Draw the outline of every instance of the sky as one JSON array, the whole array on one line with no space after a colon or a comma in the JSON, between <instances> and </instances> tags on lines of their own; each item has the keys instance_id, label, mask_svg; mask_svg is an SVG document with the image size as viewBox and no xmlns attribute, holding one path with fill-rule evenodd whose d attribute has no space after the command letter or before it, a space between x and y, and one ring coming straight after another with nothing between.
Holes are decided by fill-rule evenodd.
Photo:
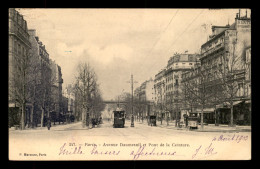
<instances>
[{"instance_id":1,"label":"sky","mask_svg":"<svg viewBox=\"0 0 260 169\"><path fill-rule=\"evenodd\" d=\"M64 80L63 89L69 84L74 83L77 71L77 67L79 63L89 63L97 74L99 84L103 99L107 100L114 99L123 92L131 92L130 78L132 73L135 82L134 88L140 86L145 80L154 79L155 74L165 67L169 58L176 52L181 53L188 51L188 53L199 53L201 45L207 41L207 37L211 34L211 25L223 26L234 23L236 14L240 10L236 9L72 9L46 9L22 8L24 9L15 9L22 14L27 22L28 29L36 29L36 34L46 47L51 59L61 66L62 74ZM241 16L245 15L245 9L241 9ZM250 15L250 9L247 14Z\"/></svg>"}]
</instances>

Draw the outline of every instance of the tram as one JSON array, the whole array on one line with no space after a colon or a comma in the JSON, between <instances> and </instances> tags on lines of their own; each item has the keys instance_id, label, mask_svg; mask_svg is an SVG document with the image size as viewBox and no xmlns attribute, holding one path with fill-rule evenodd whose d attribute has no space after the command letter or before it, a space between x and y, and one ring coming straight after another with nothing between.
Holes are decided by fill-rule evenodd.
<instances>
[{"instance_id":1,"label":"tram","mask_svg":"<svg viewBox=\"0 0 260 169\"><path fill-rule=\"evenodd\" d=\"M196 113L190 113L190 116L188 118L188 125L189 129L198 129L198 118Z\"/></svg>"},{"instance_id":2,"label":"tram","mask_svg":"<svg viewBox=\"0 0 260 169\"><path fill-rule=\"evenodd\" d=\"M113 127L116 128L124 128L125 122L125 111L120 108L118 108L114 111L113 112L114 116L114 120Z\"/></svg>"}]
</instances>

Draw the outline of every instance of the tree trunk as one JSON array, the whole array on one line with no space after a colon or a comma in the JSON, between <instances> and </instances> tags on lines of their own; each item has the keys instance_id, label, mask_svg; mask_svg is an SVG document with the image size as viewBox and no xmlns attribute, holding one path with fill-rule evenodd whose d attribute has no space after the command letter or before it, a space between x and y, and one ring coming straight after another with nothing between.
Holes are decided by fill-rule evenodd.
<instances>
[{"instance_id":1,"label":"tree trunk","mask_svg":"<svg viewBox=\"0 0 260 169\"><path fill-rule=\"evenodd\" d=\"M204 116L203 118L204 114L204 106L202 106L201 119L201 129L205 128L204 127Z\"/></svg>"},{"instance_id":2,"label":"tree trunk","mask_svg":"<svg viewBox=\"0 0 260 169\"><path fill-rule=\"evenodd\" d=\"M30 125L32 129L34 126L34 125L33 122L34 124L33 117L34 113L35 109L34 111L35 107L35 104L33 104L31 109L30 120Z\"/></svg>"},{"instance_id":3,"label":"tree trunk","mask_svg":"<svg viewBox=\"0 0 260 169\"><path fill-rule=\"evenodd\" d=\"M178 116L178 112L176 110L175 116L175 120L176 118L175 123L175 127L177 127L177 122Z\"/></svg>"},{"instance_id":4,"label":"tree trunk","mask_svg":"<svg viewBox=\"0 0 260 169\"><path fill-rule=\"evenodd\" d=\"M41 111L42 109L41 116L41 127L43 127L44 123L44 108L42 106Z\"/></svg>"},{"instance_id":5,"label":"tree trunk","mask_svg":"<svg viewBox=\"0 0 260 169\"><path fill-rule=\"evenodd\" d=\"M90 116L88 110L86 113L86 125L89 129L90 121Z\"/></svg>"},{"instance_id":6,"label":"tree trunk","mask_svg":"<svg viewBox=\"0 0 260 169\"><path fill-rule=\"evenodd\" d=\"M214 109L215 117L215 126L219 126L217 124L217 117L216 104L215 107L215 111Z\"/></svg>"},{"instance_id":7,"label":"tree trunk","mask_svg":"<svg viewBox=\"0 0 260 169\"><path fill-rule=\"evenodd\" d=\"M22 88L23 92L22 109L21 122L21 129L24 130L25 128L25 113L26 109L25 111L26 107L26 103L25 92L25 78L24 80L23 89ZM24 79L25 77L25 72L24 74Z\"/></svg>"},{"instance_id":8,"label":"tree trunk","mask_svg":"<svg viewBox=\"0 0 260 169\"><path fill-rule=\"evenodd\" d=\"M169 115L167 112L166 118L167 122L167 127L169 124L169 117L168 119Z\"/></svg>"},{"instance_id":9,"label":"tree trunk","mask_svg":"<svg viewBox=\"0 0 260 169\"><path fill-rule=\"evenodd\" d=\"M25 109L26 107L24 102L22 105L21 119L21 130L24 130L25 128L25 112L26 110Z\"/></svg>"},{"instance_id":10,"label":"tree trunk","mask_svg":"<svg viewBox=\"0 0 260 169\"><path fill-rule=\"evenodd\" d=\"M86 127L86 112L85 108L82 108L82 126L83 128Z\"/></svg>"},{"instance_id":11,"label":"tree trunk","mask_svg":"<svg viewBox=\"0 0 260 169\"><path fill-rule=\"evenodd\" d=\"M163 115L162 113L161 116L161 124L162 126Z\"/></svg>"},{"instance_id":12,"label":"tree trunk","mask_svg":"<svg viewBox=\"0 0 260 169\"><path fill-rule=\"evenodd\" d=\"M143 111L142 113L142 124L143 122Z\"/></svg>"},{"instance_id":13,"label":"tree trunk","mask_svg":"<svg viewBox=\"0 0 260 169\"><path fill-rule=\"evenodd\" d=\"M230 124L232 128L234 126L233 121L233 102L231 102L231 117Z\"/></svg>"}]
</instances>

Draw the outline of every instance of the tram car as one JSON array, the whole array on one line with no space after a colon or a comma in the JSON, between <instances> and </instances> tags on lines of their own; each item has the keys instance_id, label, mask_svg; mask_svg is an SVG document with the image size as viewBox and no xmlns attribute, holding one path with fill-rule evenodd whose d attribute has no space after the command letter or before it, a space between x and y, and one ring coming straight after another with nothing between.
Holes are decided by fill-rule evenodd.
<instances>
[{"instance_id":1,"label":"tram car","mask_svg":"<svg viewBox=\"0 0 260 169\"><path fill-rule=\"evenodd\" d=\"M188 117L188 125L189 129L198 129L198 118L196 113L190 113L190 115Z\"/></svg>"},{"instance_id":2,"label":"tram car","mask_svg":"<svg viewBox=\"0 0 260 169\"><path fill-rule=\"evenodd\" d=\"M114 117L113 121L114 119L113 127L116 128L124 128L125 122L125 111L120 108L118 108L114 111L113 112Z\"/></svg>"}]
</instances>

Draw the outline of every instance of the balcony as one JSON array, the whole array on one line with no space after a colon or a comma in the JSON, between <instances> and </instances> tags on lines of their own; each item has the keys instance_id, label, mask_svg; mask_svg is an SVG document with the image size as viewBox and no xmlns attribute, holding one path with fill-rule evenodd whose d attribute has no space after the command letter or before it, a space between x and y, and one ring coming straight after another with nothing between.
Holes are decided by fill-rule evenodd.
<instances>
[{"instance_id":1,"label":"balcony","mask_svg":"<svg viewBox=\"0 0 260 169\"><path fill-rule=\"evenodd\" d=\"M26 45L30 46L30 44L29 39L25 38L24 34L23 36L19 31L16 31L16 33L17 37L21 39Z\"/></svg>"},{"instance_id":2,"label":"balcony","mask_svg":"<svg viewBox=\"0 0 260 169\"><path fill-rule=\"evenodd\" d=\"M203 53L202 52L201 58L202 58L218 50L222 48L224 49L224 43L219 43L219 44L212 48L208 50Z\"/></svg>"}]
</instances>

